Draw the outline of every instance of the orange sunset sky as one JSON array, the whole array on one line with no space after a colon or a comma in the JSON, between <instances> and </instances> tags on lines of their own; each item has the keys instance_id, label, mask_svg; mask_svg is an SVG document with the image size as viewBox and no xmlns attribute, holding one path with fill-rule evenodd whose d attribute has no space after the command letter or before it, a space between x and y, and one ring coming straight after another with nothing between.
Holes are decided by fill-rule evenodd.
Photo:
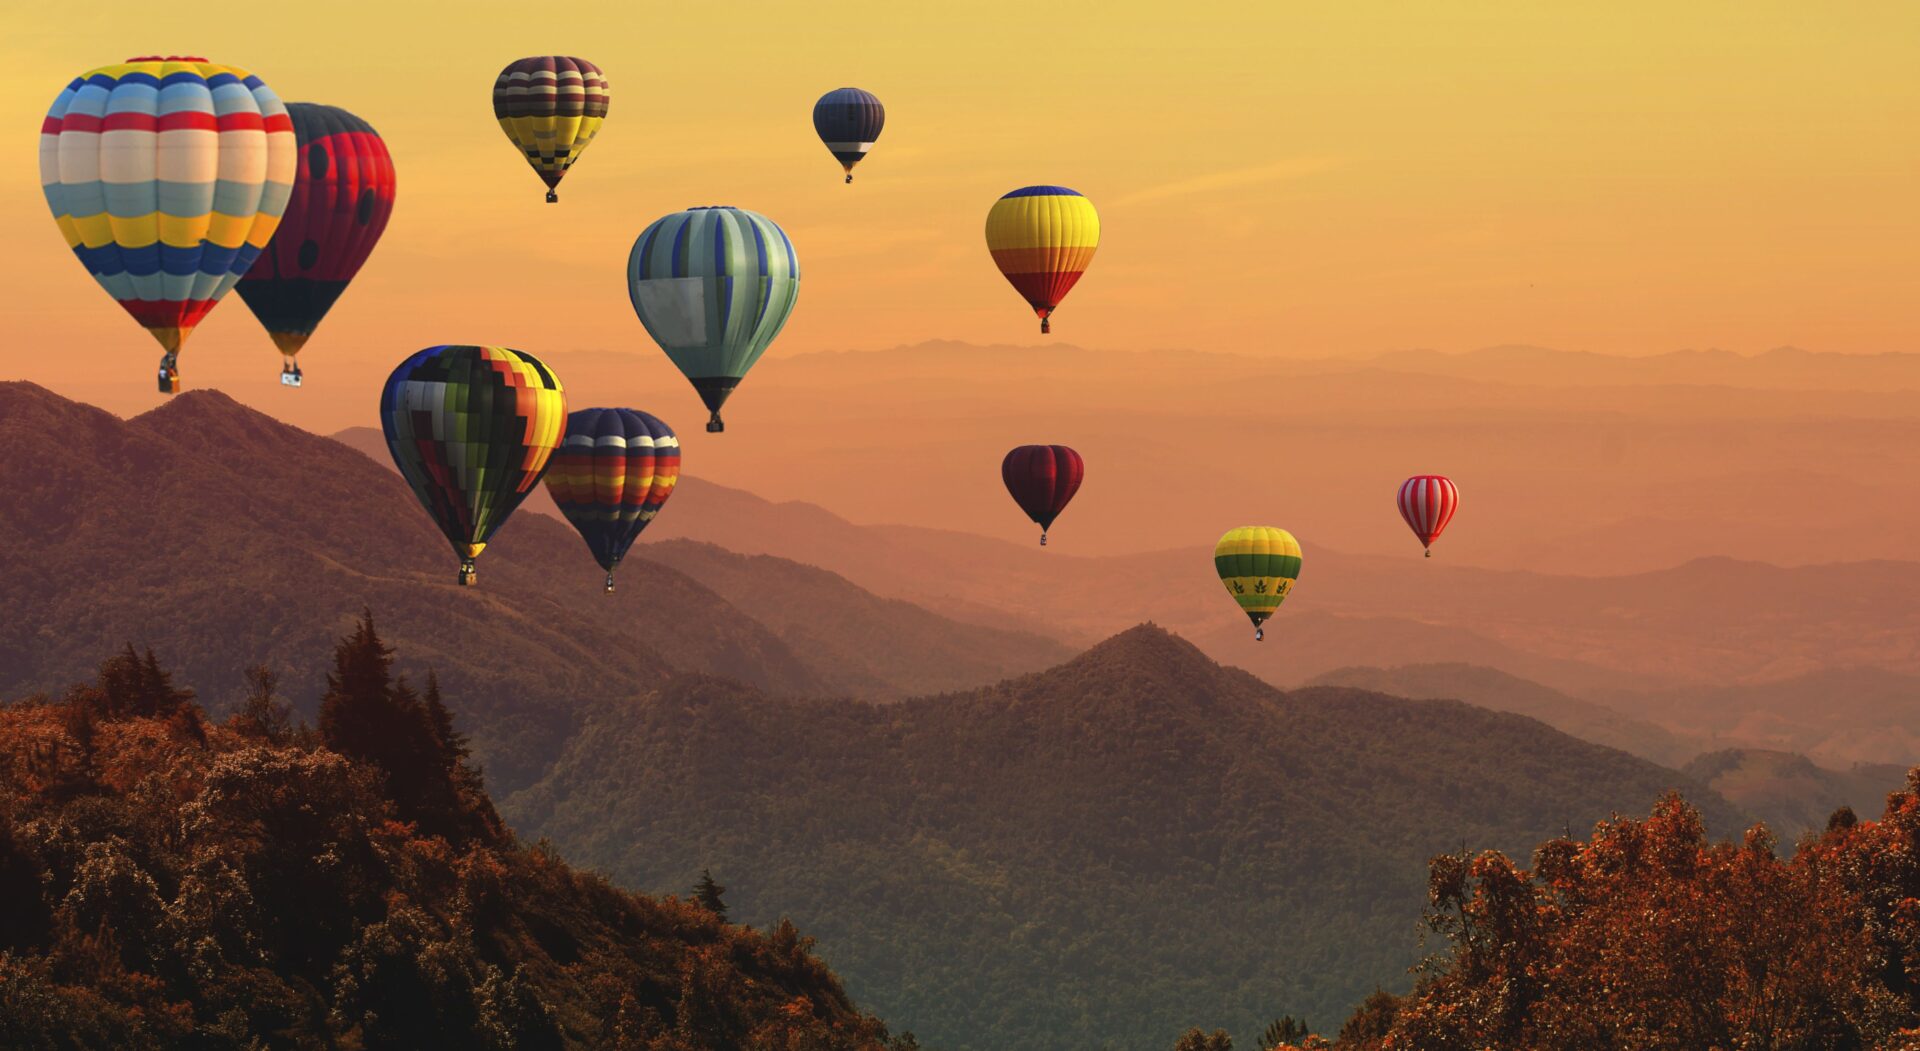
<instances>
[{"instance_id":1,"label":"orange sunset sky","mask_svg":"<svg viewBox=\"0 0 1920 1051\"><path fill-rule=\"evenodd\" d=\"M303 354L308 386L280 388L277 353L235 295L194 334L181 359L187 389L211 387L315 431L372 424L379 382L406 352L441 342L501 343L548 357L564 375L569 354L631 355L574 404L629 403L697 432L698 403L647 338L625 299L622 268L633 237L656 216L693 204L731 204L762 211L789 231L806 269L791 323L727 413L747 423L752 390L797 355L947 340L1046 347L1030 312L990 264L981 225L995 197L1025 183L1062 183L1088 194L1103 216L1100 255L1056 317L1054 340L1112 352L1220 351L1284 359L1519 343L1629 355L1711 346L1752 353L1780 344L1856 353L1920 348L1914 281L1920 251L1920 6L1909 3L1412 3L869 2L540 5L491 2L182 3L7 4L0 16L0 125L14 129L11 163L0 165L0 285L8 289L0 379L29 379L124 414L151 408L157 348L68 255L38 190L34 137L47 104L74 74L139 53L194 53L256 71L286 100L336 103L368 119L387 140L399 170L398 206L384 242ZM505 62L531 53L578 53L604 68L614 91L607 125L550 205L491 117L490 84ZM810 128L813 99L842 84L874 90L888 107L886 132L849 187ZM849 418L830 422L847 444L885 444Z\"/></svg>"}]
</instances>

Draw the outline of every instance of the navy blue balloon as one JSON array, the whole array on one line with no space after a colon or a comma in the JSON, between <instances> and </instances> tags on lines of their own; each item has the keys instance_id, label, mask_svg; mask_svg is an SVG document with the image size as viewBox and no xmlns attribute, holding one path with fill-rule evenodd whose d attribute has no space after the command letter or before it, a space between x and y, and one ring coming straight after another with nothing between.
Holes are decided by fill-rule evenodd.
<instances>
[{"instance_id":1,"label":"navy blue balloon","mask_svg":"<svg viewBox=\"0 0 1920 1051\"><path fill-rule=\"evenodd\" d=\"M814 106L813 121L818 135L846 172L846 182L852 182L852 168L863 158L880 136L885 122L885 110L879 99L867 91L850 87L837 89L822 96Z\"/></svg>"}]
</instances>

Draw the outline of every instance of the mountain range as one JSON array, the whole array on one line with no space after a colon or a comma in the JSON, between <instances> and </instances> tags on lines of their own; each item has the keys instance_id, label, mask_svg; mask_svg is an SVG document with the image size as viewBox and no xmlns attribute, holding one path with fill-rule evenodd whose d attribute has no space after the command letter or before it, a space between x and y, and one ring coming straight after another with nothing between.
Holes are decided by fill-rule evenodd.
<instances>
[{"instance_id":1,"label":"mountain range","mask_svg":"<svg viewBox=\"0 0 1920 1051\"><path fill-rule=\"evenodd\" d=\"M1733 834L1746 818L1702 785L1639 758L1570 738L1534 720L1453 702L1411 701L1331 686L1281 692L1155 626L1141 625L1047 671L977 690L881 705L855 701L781 699L704 676L681 677L600 712L541 783L508 800L506 816L631 887L677 886L709 866L730 888L737 915L754 924L794 915L820 937L822 955L881 1016L950 1051L1107 1046L1145 1051L1169 1047L1187 1020L1222 1020L1248 1031L1285 1012L1333 1019L1416 960L1426 858L1462 847L1519 850L1680 788L1703 806L1716 833Z\"/></svg>"}]
</instances>

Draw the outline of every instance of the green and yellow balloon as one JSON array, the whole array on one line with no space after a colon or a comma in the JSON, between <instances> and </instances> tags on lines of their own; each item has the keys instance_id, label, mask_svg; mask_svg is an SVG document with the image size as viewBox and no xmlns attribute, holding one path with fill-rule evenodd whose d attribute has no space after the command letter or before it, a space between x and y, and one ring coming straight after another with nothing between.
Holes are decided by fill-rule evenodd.
<instances>
[{"instance_id":1,"label":"green and yellow balloon","mask_svg":"<svg viewBox=\"0 0 1920 1051\"><path fill-rule=\"evenodd\" d=\"M1221 582L1256 628L1256 642L1264 639L1264 623L1278 608L1290 592L1299 574L1302 559L1300 545L1287 530L1266 526L1245 526L1232 529L1222 536L1215 548L1214 563Z\"/></svg>"}]
</instances>

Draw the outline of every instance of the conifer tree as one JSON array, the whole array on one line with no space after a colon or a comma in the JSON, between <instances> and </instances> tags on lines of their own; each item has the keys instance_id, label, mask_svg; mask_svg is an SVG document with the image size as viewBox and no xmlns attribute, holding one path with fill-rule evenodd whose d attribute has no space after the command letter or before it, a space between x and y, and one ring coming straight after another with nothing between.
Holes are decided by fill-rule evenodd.
<instances>
[{"instance_id":1,"label":"conifer tree","mask_svg":"<svg viewBox=\"0 0 1920 1051\"><path fill-rule=\"evenodd\" d=\"M727 921L727 906L723 898L726 887L717 883L708 869L703 869L701 876L694 889L694 898L696 902L723 922Z\"/></svg>"}]
</instances>

